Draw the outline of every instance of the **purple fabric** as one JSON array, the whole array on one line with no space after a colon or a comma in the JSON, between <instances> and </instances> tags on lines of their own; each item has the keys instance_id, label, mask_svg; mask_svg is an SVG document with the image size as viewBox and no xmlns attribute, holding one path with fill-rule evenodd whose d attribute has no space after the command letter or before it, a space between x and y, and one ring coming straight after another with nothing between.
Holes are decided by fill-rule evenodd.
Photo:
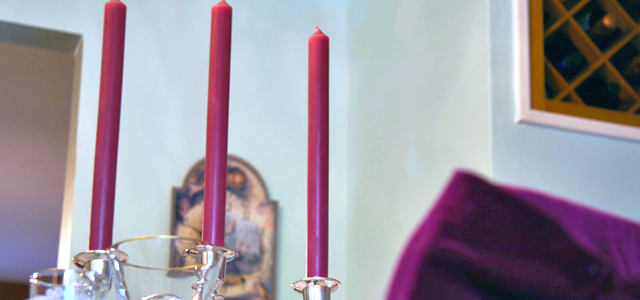
<instances>
[{"instance_id":1,"label":"purple fabric","mask_svg":"<svg viewBox=\"0 0 640 300\"><path fill-rule=\"evenodd\" d=\"M495 185L469 172L457 170L429 213L413 234L397 264L395 274L388 288L386 300L447 299L514 299L541 300L580 299L611 300L640 299L640 225L636 223L565 200L523 188Z\"/></svg>"}]
</instances>

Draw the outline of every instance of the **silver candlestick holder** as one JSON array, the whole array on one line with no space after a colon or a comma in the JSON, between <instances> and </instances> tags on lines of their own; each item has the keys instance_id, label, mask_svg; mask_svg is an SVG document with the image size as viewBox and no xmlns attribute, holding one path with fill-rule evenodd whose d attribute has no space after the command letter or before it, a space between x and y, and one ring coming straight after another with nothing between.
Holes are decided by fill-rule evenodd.
<instances>
[{"instance_id":1,"label":"silver candlestick holder","mask_svg":"<svg viewBox=\"0 0 640 300\"><path fill-rule=\"evenodd\" d=\"M113 284L115 283L119 299L128 299L122 278L122 272L119 264L128 261L128 256L121 252L110 252L106 250L90 250L78 254L73 257L72 261L75 266L81 269L94 272L107 280L107 291L111 290Z\"/></svg>"},{"instance_id":2,"label":"silver candlestick holder","mask_svg":"<svg viewBox=\"0 0 640 300\"><path fill-rule=\"evenodd\" d=\"M198 266L195 271L196 275L199 279L192 287L195 291L192 300L202 300L207 299L218 300L222 300L225 298L218 293L218 289L224 284L226 272L226 264L238 257L235 251L220 247L209 245L199 245L187 250L187 254L191 255L196 258L196 265ZM214 269L213 266L217 264L220 265L216 281L213 286L207 284L207 278L209 278L209 273ZM208 286L212 288L209 290L205 289ZM206 298L209 294L212 298ZM221 260L217 257L223 256Z\"/></svg>"},{"instance_id":3,"label":"silver candlestick holder","mask_svg":"<svg viewBox=\"0 0 640 300\"><path fill-rule=\"evenodd\" d=\"M341 287L341 283L335 279L324 277L309 277L297 281L292 284L292 288L293 290L302 294L304 300L330 300L331 293L337 291Z\"/></svg>"}]
</instances>

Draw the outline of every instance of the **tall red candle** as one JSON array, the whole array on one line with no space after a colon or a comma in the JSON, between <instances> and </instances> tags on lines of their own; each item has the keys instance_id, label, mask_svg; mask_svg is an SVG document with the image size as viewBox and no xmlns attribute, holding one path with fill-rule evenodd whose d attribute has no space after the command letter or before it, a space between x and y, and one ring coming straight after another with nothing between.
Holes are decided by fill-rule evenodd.
<instances>
[{"instance_id":1,"label":"tall red candle","mask_svg":"<svg viewBox=\"0 0 640 300\"><path fill-rule=\"evenodd\" d=\"M226 202L227 142L228 128L229 91L232 7L223 0L212 7L211 39L210 50L209 79L206 147L205 176L202 239L218 246L224 247L225 208Z\"/></svg>"},{"instance_id":2,"label":"tall red candle","mask_svg":"<svg viewBox=\"0 0 640 300\"><path fill-rule=\"evenodd\" d=\"M126 11L126 5L117 0L112 0L105 4L105 12L103 38L102 62L97 131L94 172L89 250L104 250L112 244L116 171L120 118L120 113L122 86Z\"/></svg>"},{"instance_id":3,"label":"tall red candle","mask_svg":"<svg viewBox=\"0 0 640 300\"><path fill-rule=\"evenodd\" d=\"M308 99L309 112L308 117L308 197L307 204L308 216L307 239L307 277L327 277L328 271L328 168L329 146L329 39L316 25L316 32L309 38Z\"/></svg>"}]
</instances>

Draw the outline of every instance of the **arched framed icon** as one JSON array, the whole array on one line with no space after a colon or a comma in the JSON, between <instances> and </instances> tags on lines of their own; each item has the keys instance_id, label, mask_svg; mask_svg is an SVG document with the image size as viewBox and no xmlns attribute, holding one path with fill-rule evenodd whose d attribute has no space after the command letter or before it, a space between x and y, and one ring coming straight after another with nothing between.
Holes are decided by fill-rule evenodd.
<instances>
[{"instance_id":1,"label":"arched framed icon","mask_svg":"<svg viewBox=\"0 0 640 300\"><path fill-rule=\"evenodd\" d=\"M254 167L239 157L229 154L227 166L227 184L225 242L225 247L234 250L239 254L238 258L227 265L225 285L219 290L228 300L262 299L275 299L276 273L278 203L270 199L263 179ZM202 214L204 187L205 159L201 159L188 171L181 187L173 187L171 232L175 235L200 239L202 230ZM182 249L172 249L172 266L179 266L191 258L180 255ZM179 276L182 274L175 273L170 276Z\"/></svg>"}]
</instances>

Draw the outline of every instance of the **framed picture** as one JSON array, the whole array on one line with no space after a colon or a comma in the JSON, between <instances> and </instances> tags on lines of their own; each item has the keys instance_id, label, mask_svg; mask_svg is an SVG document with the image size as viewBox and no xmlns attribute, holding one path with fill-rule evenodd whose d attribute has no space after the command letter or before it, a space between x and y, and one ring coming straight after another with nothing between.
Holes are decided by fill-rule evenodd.
<instances>
[{"instance_id":1,"label":"framed picture","mask_svg":"<svg viewBox=\"0 0 640 300\"><path fill-rule=\"evenodd\" d=\"M516 122L532 123L631 140L640 141L640 87L626 74L622 62L629 52L640 53L635 29L639 27L618 0L606 1L596 1L526 0L513 2L515 57ZM614 16L623 32L605 45L600 45L597 38L589 35L590 30L585 27L585 18L598 15ZM574 51L564 56L577 59L563 58L564 52L554 50L557 49L570 49ZM582 61L574 68L567 67L567 62ZM606 89L596 89L600 83L607 85ZM619 90L608 89L620 86Z\"/></svg>"},{"instance_id":2,"label":"framed picture","mask_svg":"<svg viewBox=\"0 0 640 300\"><path fill-rule=\"evenodd\" d=\"M239 257L227 264L225 284L219 291L227 300L240 300L275 299L276 275L276 259L278 203L270 199L264 182L259 173L246 161L236 156L229 155L227 169L227 182L225 247L238 253ZM171 233L177 236L201 239L202 227L202 214L204 190L205 158L195 164L188 172L181 187L173 187ZM172 266L179 266L190 262L184 260L193 259L180 254L184 249L173 249ZM170 276L181 276L175 273Z\"/></svg>"}]
</instances>

